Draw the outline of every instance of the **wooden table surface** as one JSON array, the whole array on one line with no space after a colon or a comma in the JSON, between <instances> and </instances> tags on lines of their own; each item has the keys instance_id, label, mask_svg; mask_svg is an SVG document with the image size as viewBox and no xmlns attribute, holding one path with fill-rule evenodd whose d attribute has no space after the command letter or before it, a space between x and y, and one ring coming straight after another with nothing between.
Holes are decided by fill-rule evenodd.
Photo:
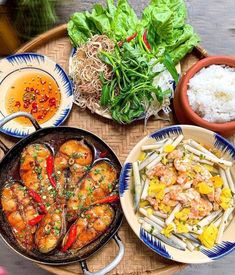
<instances>
[{"instance_id":1,"label":"wooden table surface","mask_svg":"<svg viewBox=\"0 0 235 275\"><path fill-rule=\"evenodd\" d=\"M225 0L221 1L211 0L186 0L188 8L188 13L189 21L194 27L199 34L202 40L201 44L210 54L235 55L235 15L234 17L235 4L235 0ZM48 275L50 274L38 268L38 267L20 257L12 252L0 240L0 266L4 266L7 270L8 274L17 275L33 274L38 275ZM192 265L188 267L183 271L177 274L182 275L194 274L201 275L218 275L222 274L231 275L235 273L235 252L213 263L200 265ZM59 22L57 23L62 23L66 22L70 14L76 11L90 9L93 3L99 1L91 0L84 1L80 0L63 0L58 8ZM138 13L138 15L148 2L147 0L129 0Z\"/></svg>"}]
</instances>

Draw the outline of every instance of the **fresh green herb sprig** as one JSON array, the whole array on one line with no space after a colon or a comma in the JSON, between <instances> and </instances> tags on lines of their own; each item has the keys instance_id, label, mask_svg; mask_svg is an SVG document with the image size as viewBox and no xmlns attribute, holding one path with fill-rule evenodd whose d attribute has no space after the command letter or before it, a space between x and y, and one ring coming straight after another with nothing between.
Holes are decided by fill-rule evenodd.
<instances>
[{"instance_id":1,"label":"fresh green herb sprig","mask_svg":"<svg viewBox=\"0 0 235 275\"><path fill-rule=\"evenodd\" d=\"M153 66L155 65L150 62L153 57L152 54L145 51L136 43L132 45L128 43L124 43L120 49L116 44L115 50L111 53L101 52L99 58L105 63L111 66L115 76L112 80L106 81L101 74L101 80L103 85L100 103L103 106L109 107L112 116L114 120L120 123L129 123L135 119L144 115L151 102L156 97L161 104L165 95L168 91L164 91L159 87L153 86L153 79L159 73L153 72ZM170 61L168 56L168 66Z\"/></svg>"}]
</instances>

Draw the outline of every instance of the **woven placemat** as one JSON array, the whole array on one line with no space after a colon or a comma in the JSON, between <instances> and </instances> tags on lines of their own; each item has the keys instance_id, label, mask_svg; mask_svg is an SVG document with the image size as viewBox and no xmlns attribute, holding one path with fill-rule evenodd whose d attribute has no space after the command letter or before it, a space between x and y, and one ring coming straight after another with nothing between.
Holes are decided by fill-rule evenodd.
<instances>
[{"instance_id":1,"label":"woven placemat","mask_svg":"<svg viewBox=\"0 0 235 275\"><path fill-rule=\"evenodd\" d=\"M123 162L134 145L146 135L154 131L170 124L174 124L174 121L168 122L150 120L145 128L142 120L125 126L116 124L110 120L106 119L94 114L87 110L81 111L78 107L74 106L72 112L64 125L74 126L88 130L99 136L110 145L122 162ZM135 235L127 223L125 219L119 231L119 234L125 246L125 256L117 268L109 274L171 274L182 269L185 265L164 259L145 246ZM66 34L66 26L63 25L42 35L24 46L17 52L36 52L46 55L58 63L68 72L68 60L71 50L71 46ZM88 267L93 271L102 268L114 258L117 252L117 248L114 241L110 241L104 248L88 260ZM43 268L53 273L62 275L73 274L79 274L82 272L79 263L73 265L57 267L39 265ZM182 70L184 72L194 63L207 55L206 50L197 48L181 62ZM17 140L10 138L6 138L1 133L0 137L10 146Z\"/></svg>"}]
</instances>

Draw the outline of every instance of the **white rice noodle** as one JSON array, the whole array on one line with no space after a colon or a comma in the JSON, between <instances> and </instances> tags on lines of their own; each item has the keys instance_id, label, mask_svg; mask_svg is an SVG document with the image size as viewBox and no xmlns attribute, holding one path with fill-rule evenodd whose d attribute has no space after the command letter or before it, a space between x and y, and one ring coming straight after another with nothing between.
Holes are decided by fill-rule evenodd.
<instances>
[{"instance_id":1,"label":"white rice noodle","mask_svg":"<svg viewBox=\"0 0 235 275\"><path fill-rule=\"evenodd\" d=\"M216 239L216 243L221 243L223 234L226 226L228 222L228 218L233 211L235 209L231 208L227 208L229 209L226 209L222 217L221 222L219 226L218 234Z\"/></svg>"},{"instance_id":2,"label":"white rice noodle","mask_svg":"<svg viewBox=\"0 0 235 275\"><path fill-rule=\"evenodd\" d=\"M229 186L226 175L224 170L220 167L219 170L220 177L222 178L223 182L223 187L227 187L225 188L229 187Z\"/></svg>"},{"instance_id":3,"label":"white rice noodle","mask_svg":"<svg viewBox=\"0 0 235 275\"><path fill-rule=\"evenodd\" d=\"M233 165L232 162L222 159L220 159L218 158L204 153L186 144L184 147L185 147L185 149L198 156L202 156L206 158L206 159L215 163L216 163L221 166L222 165L224 165L230 167Z\"/></svg>"},{"instance_id":4,"label":"white rice noodle","mask_svg":"<svg viewBox=\"0 0 235 275\"><path fill-rule=\"evenodd\" d=\"M175 207L171 213L165 221L166 225L169 225L174 219L176 213L179 212L182 207L180 203L178 203Z\"/></svg>"}]
</instances>

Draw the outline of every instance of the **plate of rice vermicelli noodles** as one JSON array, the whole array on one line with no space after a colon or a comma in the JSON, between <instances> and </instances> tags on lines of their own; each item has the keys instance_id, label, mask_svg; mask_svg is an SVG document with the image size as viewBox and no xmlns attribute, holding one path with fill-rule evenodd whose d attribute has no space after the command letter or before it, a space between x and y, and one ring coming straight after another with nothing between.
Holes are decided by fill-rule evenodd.
<instances>
[{"instance_id":1,"label":"plate of rice vermicelli noodles","mask_svg":"<svg viewBox=\"0 0 235 275\"><path fill-rule=\"evenodd\" d=\"M180 71L180 60L198 44L199 40L192 27L186 23L186 8L184 0L152 1L144 9L139 19L127 0L118 0L116 6L113 0L107 0L106 6L95 4L91 12L77 12L72 15L68 24L68 32L73 48L70 60L69 72L74 84L75 103L82 108L88 108L93 112L112 119L117 122L126 124L138 119L144 119L146 124L149 117L153 116L157 119L169 119L170 110L170 100L174 94L175 86L178 82Z\"/></svg>"}]
</instances>

